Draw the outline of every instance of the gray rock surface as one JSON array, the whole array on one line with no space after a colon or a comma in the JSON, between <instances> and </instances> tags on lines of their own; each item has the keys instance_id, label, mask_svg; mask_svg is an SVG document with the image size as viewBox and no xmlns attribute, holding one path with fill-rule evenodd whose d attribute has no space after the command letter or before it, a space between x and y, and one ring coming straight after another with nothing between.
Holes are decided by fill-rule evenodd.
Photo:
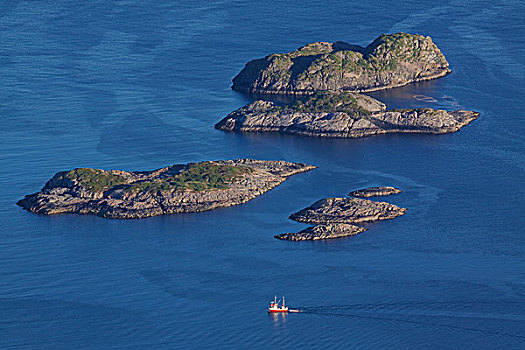
<instances>
[{"instance_id":1,"label":"gray rock surface","mask_svg":"<svg viewBox=\"0 0 525 350\"><path fill-rule=\"evenodd\" d=\"M311 224L328 224L343 223L350 224L354 223L371 222L380 220L391 219L403 215L408 210L386 202L377 202L365 199L357 198L326 198L316 202L309 207L299 211L291 215L290 219L300 222Z\"/></svg>"},{"instance_id":2,"label":"gray rock surface","mask_svg":"<svg viewBox=\"0 0 525 350\"><path fill-rule=\"evenodd\" d=\"M312 240L317 240L337 238L349 236L354 235L367 230L367 229L359 226L348 224L340 223L335 224L319 225L310 227L297 233L287 233L276 235L275 238L283 240L297 241Z\"/></svg>"},{"instance_id":3,"label":"gray rock surface","mask_svg":"<svg viewBox=\"0 0 525 350\"><path fill-rule=\"evenodd\" d=\"M259 100L245 106L231 113L214 126L219 130L250 132L277 132L298 135L322 137L355 138L391 133L417 133L440 134L455 132L478 117L480 113L464 110L450 111L430 109L431 108L385 110L382 103L364 95L354 95L361 105L368 106L355 109L350 109L326 106L325 108L317 109L309 106L300 108L293 104L284 106L268 101Z\"/></svg>"},{"instance_id":4,"label":"gray rock surface","mask_svg":"<svg viewBox=\"0 0 525 350\"><path fill-rule=\"evenodd\" d=\"M232 88L239 91L273 94L308 94L317 91L358 91L365 92L401 86L414 82L432 79L444 76L450 72L449 63L430 37L417 34L396 33L388 35L383 34L365 48L340 41L334 43L324 42L315 42L288 53L274 54L248 62L242 70L233 80Z\"/></svg>"},{"instance_id":5,"label":"gray rock surface","mask_svg":"<svg viewBox=\"0 0 525 350\"><path fill-rule=\"evenodd\" d=\"M365 198L377 196L383 196L401 193L402 191L398 189L393 187L384 186L382 187L371 187L354 191L350 192L350 196Z\"/></svg>"},{"instance_id":6,"label":"gray rock surface","mask_svg":"<svg viewBox=\"0 0 525 350\"><path fill-rule=\"evenodd\" d=\"M153 171L139 172L130 172L115 170L106 171L98 169L77 169L67 172L60 172L47 182L40 192L27 196L16 204L27 210L43 214L74 213L96 215L107 218L139 218L172 213L197 212L244 203L277 186L292 175L314 169L312 165L279 161L266 161L247 159L217 161L174 165Z\"/></svg>"}]
</instances>

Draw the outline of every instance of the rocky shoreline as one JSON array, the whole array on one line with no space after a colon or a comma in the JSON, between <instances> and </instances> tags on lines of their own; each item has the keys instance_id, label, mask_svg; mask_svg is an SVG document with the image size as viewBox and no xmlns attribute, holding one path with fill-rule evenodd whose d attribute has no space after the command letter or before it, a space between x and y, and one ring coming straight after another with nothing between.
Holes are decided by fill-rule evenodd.
<instances>
[{"instance_id":1,"label":"rocky shoreline","mask_svg":"<svg viewBox=\"0 0 525 350\"><path fill-rule=\"evenodd\" d=\"M391 89L405 86L412 83L422 82L437 79L445 76L451 73L450 69L431 75L425 77L415 78L413 80L404 82L393 83L386 85L366 88L346 89L340 90L340 92L367 93ZM262 90L264 89L251 88L240 86L232 86L232 89L236 91L254 95L295 96L300 96L311 95L315 93L315 90L306 90L300 91L294 90L284 91ZM323 91L333 91L331 90L320 90Z\"/></svg>"},{"instance_id":2,"label":"rocky shoreline","mask_svg":"<svg viewBox=\"0 0 525 350\"><path fill-rule=\"evenodd\" d=\"M307 228L297 233L288 233L276 235L275 238L283 240L295 241L314 240L318 240L338 238L354 235L367 230L367 229L359 226L348 224L340 223L335 224L318 225Z\"/></svg>"},{"instance_id":3,"label":"rocky shoreline","mask_svg":"<svg viewBox=\"0 0 525 350\"><path fill-rule=\"evenodd\" d=\"M290 176L311 170L316 167L306 164L281 161L265 161L249 159L240 159L225 161L211 161L198 163L178 164L152 171L134 172L81 168L65 172L60 172L47 182L40 192L28 195L16 204L29 211L47 215L65 213L90 214L106 218L116 218L120 219L139 218L175 213L200 212L244 203L279 185Z\"/></svg>"},{"instance_id":4,"label":"rocky shoreline","mask_svg":"<svg viewBox=\"0 0 525 350\"><path fill-rule=\"evenodd\" d=\"M449 111L426 108L414 109L401 109L387 110L383 103L365 95L350 93L341 93L321 92L287 104L279 104L269 101L258 100L230 113L215 125L218 130L248 132L276 132L296 135L335 138L357 138L390 133L410 133L441 134L455 132L480 116L478 112L461 110Z\"/></svg>"}]
</instances>

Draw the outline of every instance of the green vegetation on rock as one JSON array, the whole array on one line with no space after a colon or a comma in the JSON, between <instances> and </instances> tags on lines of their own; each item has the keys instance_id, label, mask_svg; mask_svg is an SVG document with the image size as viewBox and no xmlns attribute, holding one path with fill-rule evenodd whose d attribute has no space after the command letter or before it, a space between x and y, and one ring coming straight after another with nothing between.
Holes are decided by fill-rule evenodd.
<instances>
[{"instance_id":1,"label":"green vegetation on rock","mask_svg":"<svg viewBox=\"0 0 525 350\"><path fill-rule=\"evenodd\" d=\"M249 62L245 67L233 80L233 88L246 91L265 93L303 94L318 91L369 91L403 85L410 82L437 78L450 72L446 59L430 38L418 34L396 33L387 35L383 34L366 47L340 42L321 42L311 43L291 52L272 54L266 57Z\"/></svg>"},{"instance_id":2,"label":"green vegetation on rock","mask_svg":"<svg viewBox=\"0 0 525 350\"><path fill-rule=\"evenodd\" d=\"M364 116L370 114L369 111L359 105L356 95L351 93L342 93L336 94L329 92L318 92L314 94L306 96L292 103L285 105L276 105L274 108L275 111L290 112L343 112L351 114Z\"/></svg>"},{"instance_id":3,"label":"green vegetation on rock","mask_svg":"<svg viewBox=\"0 0 525 350\"><path fill-rule=\"evenodd\" d=\"M39 192L26 196L16 203L28 211L49 215L65 213L87 214L110 218L129 219L176 213L199 212L242 204L274 188L293 175L314 169L316 167L306 164L281 161L269 161L250 159L206 161L198 163L176 164L150 171L134 171L87 169L77 169L56 173ZM87 187L98 192L88 191Z\"/></svg>"},{"instance_id":4,"label":"green vegetation on rock","mask_svg":"<svg viewBox=\"0 0 525 350\"><path fill-rule=\"evenodd\" d=\"M220 164L215 164L208 162L190 164L178 174L164 177L150 181L135 182L126 187L124 191L143 191L148 192L173 190L182 191L186 190L201 191L216 189L227 189L231 183L239 177L252 171L251 168L243 166L235 166Z\"/></svg>"},{"instance_id":5,"label":"green vegetation on rock","mask_svg":"<svg viewBox=\"0 0 525 350\"><path fill-rule=\"evenodd\" d=\"M122 184L126 182L126 178L122 176L98 169L82 168L77 168L62 174L62 177L71 180L78 182L82 186L87 190L95 192L100 192Z\"/></svg>"},{"instance_id":6,"label":"green vegetation on rock","mask_svg":"<svg viewBox=\"0 0 525 350\"><path fill-rule=\"evenodd\" d=\"M209 162L202 162L189 164L178 173L174 175L169 175L149 181L137 181L133 182L128 176L115 174L111 171L104 171L99 169L81 168L74 169L70 171L61 173L57 179L68 179L80 185L86 190L94 192L101 192L113 189L119 186L127 192L145 191L150 192L172 190L183 190L202 191L216 189L227 189L231 183L239 177L253 170L245 166L234 166Z\"/></svg>"}]
</instances>

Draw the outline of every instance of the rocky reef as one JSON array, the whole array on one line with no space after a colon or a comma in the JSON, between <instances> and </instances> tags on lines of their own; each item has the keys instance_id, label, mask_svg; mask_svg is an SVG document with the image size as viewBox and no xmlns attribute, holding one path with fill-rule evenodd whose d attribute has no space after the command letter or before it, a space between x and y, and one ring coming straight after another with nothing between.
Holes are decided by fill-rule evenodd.
<instances>
[{"instance_id":1,"label":"rocky reef","mask_svg":"<svg viewBox=\"0 0 525 350\"><path fill-rule=\"evenodd\" d=\"M391 187L386 186L382 187L371 187L354 191L350 192L349 195L355 197L367 198L377 196L383 196L395 194L402 193L402 191L394 187Z\"/></svg>"},{"instance_id":2,"label":"rocky reef","mask_svg":"<svg viewBox=\"0 0 525 350\"><path fill-rule=\"evenodd\" d=\"M29 195L16 203L25 209L36 213L47 214L72 213L96 215L107 218L140 218L173 213L197 212L244 203L281 184L289 176L314 169L312 165L279 161L267 161L247 159L221 161L209 161L197 163L178 164L152 171L129 172L125 171L82 168L57 173L52 179L47 182L40 192Z\"/></svg>"},{"instance_id":3,"label":"rocky reef","mask_svg":"<svg viewBox=\"0 0 525 350\"><path fill-rule=\"evenodd\" d=\"M449 111L426 108L412 109L401 109L387 110L384 104L366 95L351 93L318 92L314 94L286 104L279 104L269 101L258 100L232 112L215 125L216 129L231 131L254 132L277 132L298 135L323 137L356 138L389 133L418 133L439 134L455 132L478 117L480 113L466 110Z\"/></svg>"},{"instance_id":4,"label":"rocky reef","mask_svg":"<svg viewBox=\"0 0 525 350\"><path fill-rule=\"evenodd\" d=\"M405 214L407 209L385 202L377 202L365 199L357 198L327 198L317 201L308 207L290 215L290 219L300 222L316 225L296 233L287 233L276 235L275 238L283 240L298 241L338 238L357 234L368 229L353 224L357 223L369 223L381 220L392 219Z\"/></svg>"},{"instance_id":5,"label":"rocky reef","mask_svg":"<svg viewBox=\"0 0 525 350\"><path fill-rule=\"evenodd\" d=\"M310 240L317 240L337 238L349 236L354 235L367 230L367 229L359 226L348 224L339 223L335 224L319 225L310 227L297 233L288 233L276 235L275 238L283 240L297 241Z\"/></svg>"},{"instance_id":6,"label":"rocky reef","mask_svg":"<svg viewBox=\"0 0 525 350\"><path fill-rule=\"evenodd\" d=\"M434 79L450 73L449 63L430 37L417 34L396 33L387 35L383 34L366 47L350 44L340 41L334 43L324 42L311 43L289 53L272 54L263 58L250 61L233 80L232 89L240 91L273 94L309 94L316 91L356 91L365 92L402 86L412 82Z\"/></svg>"}]
</instances>

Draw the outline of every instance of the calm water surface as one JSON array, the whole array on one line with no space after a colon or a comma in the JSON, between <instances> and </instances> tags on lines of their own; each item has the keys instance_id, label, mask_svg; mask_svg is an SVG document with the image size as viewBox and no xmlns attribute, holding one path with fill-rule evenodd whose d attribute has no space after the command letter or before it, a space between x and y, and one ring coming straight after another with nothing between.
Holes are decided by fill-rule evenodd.
<instances>
[{"instance_id":1,"label":"calm water surface","mask_svg":"<svg viewBox=\"0 0 525 350\"><path fill-rule=\"evenodd\" d=\"M371 348L508 349L525 348L525 294L524 225L525 135L523 108L525 81L524 2L416 1L384 3L377 1L278 2L206 1L143 2L139 1L9 1L0 1L0 349L111 349L236 348L367 349ZM399 31L429 34L448 58L454 73L439 80L372 94L392 107L470 108L482 113L478 121L451 135L394 135L352 140L332 140L263 134L234 134L213 130L214 123L252 98L230 90L231 79L248 60L276 52L290 51L308 42L344 40L365 46L380 34ZM182 162L238 157L295 161L318 165L318 170L292 177L279 187L244 205L196 214L175 215L128 221L76 215L42 216L20 210L14 203L26 194L38 191L55 172L76 167L145 170ZM354 237L324 242L295 243L275 240L272 235L306 227L287 219L289 214L325 196L343 196L353 189L374 185L394 185L406 192L386 199L410 210L397 220L370 225L370 231ZM303 308L304 313L272 317L264 311L273 294L284 295L291 306ZM417 101L413 95L431 96L436 102Z\"/></svg>"}]
</instances>

